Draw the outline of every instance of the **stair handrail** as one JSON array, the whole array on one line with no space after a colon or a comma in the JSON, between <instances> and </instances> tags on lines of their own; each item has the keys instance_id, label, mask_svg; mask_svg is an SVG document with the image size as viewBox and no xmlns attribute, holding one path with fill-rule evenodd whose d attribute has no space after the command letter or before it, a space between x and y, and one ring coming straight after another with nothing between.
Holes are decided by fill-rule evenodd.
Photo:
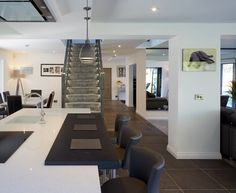
<instances>
[{"instance_id":1,"label":"stair handrail","mask_svg":"<svg viewBox=\"0 0 236 193\"><path fill-rule=\"evenodd\" d=\"M72 40L70 39L71 40L67 40L66 51L65 53L64 66L62 74L62 79L61 77L62 83L61 82L62 92L62 96L61 94L62 99L61 102L62 100L61 106L62 104L62 108L65 108L66 91L66 90L68 83L68 72L69 68L70 54L71 50Z\"/></svg>"},{"instance_id":2,"label":"stair handrail","mask_svg":"<svg viewBox=\"0 0 236 193\"><path fill-rule=\"evenodd\" d=\"M98 62L97 68L98 66L99 79L100 95L101 109L101 113L103 117L104 107L104 74L102 62L101 44L101 40L96 40L95 42L97 49L97 64Z\"/></svg>"}]
</instances>

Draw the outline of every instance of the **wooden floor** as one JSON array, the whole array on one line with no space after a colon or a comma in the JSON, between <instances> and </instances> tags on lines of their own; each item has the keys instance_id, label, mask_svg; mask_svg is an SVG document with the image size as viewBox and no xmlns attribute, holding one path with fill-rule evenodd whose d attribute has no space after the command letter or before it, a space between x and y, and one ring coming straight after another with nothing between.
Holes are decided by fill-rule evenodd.
<instances>
[{"instance_id":1,"label":"wooden floor","mask_svg":"<svg viewBox=\"0 0 236 193\"><path fill-rule=\"evenodd\" d=\"M135 111L131 108L127 108L124 104L119 101L105 101L104 116L106 127L110 130L114 129L115 118L117 113L127 114L131 116L131 120L127 126L142 130L143 136L140 145L147 147L162 154L166 160L165 169L161 178L161 193L236 193L236 169L222 160L177 160L170 154L166 151L166 147L168 142L168 137L157 128L147 121L135 113Z\"/></svg>"}]
</instances>

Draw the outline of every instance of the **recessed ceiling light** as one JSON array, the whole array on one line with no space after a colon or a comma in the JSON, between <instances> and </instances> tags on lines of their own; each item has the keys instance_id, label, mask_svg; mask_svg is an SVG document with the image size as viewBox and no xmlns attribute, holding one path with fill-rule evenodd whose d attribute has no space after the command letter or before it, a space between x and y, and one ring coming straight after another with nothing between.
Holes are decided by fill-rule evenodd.
<instances>
[{"instance_id":1,"label":"recessed ceiling light","mask_svg":"<svg viewBox=\"0 0 236 193\"><path fill-rule=\"evenodd\" d=\"M157 7L153 7L151 8L152 12L156 12L157 11Z\"/></svg>"},{"instance_id":2,"label":"recessed ceiling light","mask_svg":"<svg viewBox=\"0 0 236 193\"><path fill-rule=\"evenodd\" d=\"M113 53L116 53L116 50L113 50Z\"/></svg>"},{"instance_id":3,"label":"recessed ceiling light","mask_svg":"<svg viewBox=\"0 0 236 193\"><path fill-rule=\"evenodd\" d=\"M115 57L118 55L114 54L114 58Z\"/></svg>"},{"instance_id":4,"label":"recessed ceiling light","mask_svg":"<svg viewBox=\"0 0 236 193\"><path fill-rule=\"evenodd\" d=\"M121 45L118 45L119 48L121 48Z\"/></svg>"}]
</instances>

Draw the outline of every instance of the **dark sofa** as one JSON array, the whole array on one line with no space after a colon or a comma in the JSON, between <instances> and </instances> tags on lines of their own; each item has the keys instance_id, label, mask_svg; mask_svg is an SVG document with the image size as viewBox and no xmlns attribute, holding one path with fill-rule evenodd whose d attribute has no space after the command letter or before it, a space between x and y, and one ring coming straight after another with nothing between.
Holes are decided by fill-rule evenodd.
<instances>
[{"instance_id":1,"label":"dark sofa","mask_svg":"<svg viewBox=\"0 0 236 193\"><path fill-rule=\"evenodd\" d=\"M229 108L225 107L221 107L221 153L224 158L232 159L236 160L236 109Z\"/></svg>"},{"instance_id":2,"label":"dark sofa","mask_svg":"<svg viewBox=\"0 0 236 193\"><path fill-rule=\"evenodd\" d=\"M151 93L147 91L146 92L146 109L149 110L167 110L168 108L168 102L167 98L163 97L154 97L156 96Z\"/></svg>"}]
</instances>

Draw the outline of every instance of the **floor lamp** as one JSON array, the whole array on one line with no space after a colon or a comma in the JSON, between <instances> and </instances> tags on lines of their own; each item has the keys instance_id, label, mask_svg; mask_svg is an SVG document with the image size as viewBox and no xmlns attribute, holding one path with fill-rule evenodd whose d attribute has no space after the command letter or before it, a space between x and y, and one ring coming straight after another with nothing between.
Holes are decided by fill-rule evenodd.
<instances>
[{"instance_id":1,"label":"floor lamp","mask_svg":"<svg viewBox=\"0 0 236 193\"><path fill-rule=\"evenodd\" d=\"M13 70L12 77L13 78L17 79L16 91L16 95L20 95L19 94L20 89L23 97L25 95L22 81L21 79L27 77L25 76L33 73L33 68L31 67L22 67L19 69Z\"/></svg>"}]
</instances>

